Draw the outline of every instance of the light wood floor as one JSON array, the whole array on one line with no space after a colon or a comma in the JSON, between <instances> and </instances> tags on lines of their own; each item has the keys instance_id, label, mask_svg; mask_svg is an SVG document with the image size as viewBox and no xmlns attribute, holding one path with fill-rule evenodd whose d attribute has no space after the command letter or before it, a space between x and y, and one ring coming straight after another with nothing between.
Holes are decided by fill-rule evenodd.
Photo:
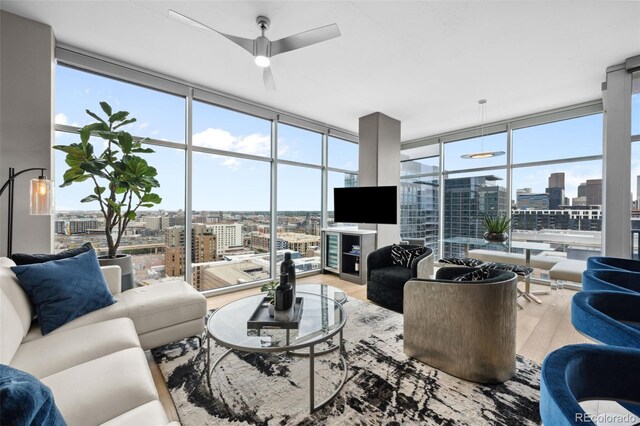
<instances>
[{"instance_id":1,"label":"light wood floor","mask_svg":"<svg viewBox=\"0 0 640 426\"><path fill-rule=\"evenodd\" d=\"M570 304L574 291L565 289L546 295L539 296L544 303L539 304L519 299L524 308L518 311L516 334L516 352L521 355L536 362L541 363L547 353L568 344L591 342L576 331L571 324L570 315ZM334 274L320 274L298 279L298 283L323 283L342 289L348 296L370 303L366 298L366 287L341 280ZM166 411L170 421L178 421L176 410L159 368L148 351L147 358L162 403ZM231 301L250 295L259 293L259 288L255 288L232 293L211 297L207 300L209 309L217 308ZM533 290L543 290L549 287L532 285ZM523 288L523 282L518 285Z\"/></svg>"}]
</instances>

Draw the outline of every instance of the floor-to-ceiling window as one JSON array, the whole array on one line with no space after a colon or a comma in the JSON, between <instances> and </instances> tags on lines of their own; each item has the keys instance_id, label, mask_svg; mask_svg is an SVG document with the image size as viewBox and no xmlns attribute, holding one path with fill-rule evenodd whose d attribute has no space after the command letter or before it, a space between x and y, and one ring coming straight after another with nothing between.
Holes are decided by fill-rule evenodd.
<instances>
[{"instance_id":1,"label":"floor-to-ceiling window","mask_svg":"<svg viewBox=\"0 0 640 426\"><path fill-rule=\"evenodd\" d=\"M508 215L509 206L506 176L507 155L507 132L499 132L444 143L444 170L443 241L445 241L443 248L445 256L458 256L463 254L466 245L446 242L447 239L455 237L482 238L485 231L481 222L485 215ZM470 154L491 153L502 153L484 158L467 158Z\"/></svg>"},{"instance_id":2,"label":"floor-to-ceiling window","mask_svg":"<svg viewBox=\"0 0 640 426\"><path fill-rule=\"evenodd\" d=\"M640 71L633 73L632 84L631 109L631 141L632 145L631 166L631 172L632 210L631 214L632 254L633 259L640 259Z\"/></svg>"},{"instance_id":3,"label":"floor-to-ceiling window","mask_svg":"<svg viewBox=\"0 0 640 426\"><path fill-rule=\"evenodd\" d=\"M431 228L435 239L443 241L443 256L461 256L468 244L446 243L447 239L454 237L482 238L484 231L482 219L485 214L512 216L511 240L545 242L551 244L553 255L580 259L601 251L602 208L602 121L601 104L593 103L488 126L484 136L480 136L481 129L466 130L410 142L402 152L402 164L403 206L401 210L402 236L409 239L419 223L427 223L424 219L432 209L443 215L439 227ZM442 183L443 191L439 198L431 195L431 200L440 199L442 206L428 207L422 192L426 187L437 188L438 181ZM503 154L482 158L468 159L469 154L496 152ZM438 170L437 146L442 150L443 171ZM429 149L431 154L426 155L420 151Z\"/></svg>"},{"instance_id":4,"label":"floor-to-ceiling window","mask_svg":"<svg viewBox=\"0 0 640 426\"><path fill-rule=\"evenodd\" d=\"M561 254L574 259L584 259L591 255L599 255L601 250L602 210L602 113L590 115L515 129L512 138L513 162L511 200L513 211L512 238L516 240L548 242L557 256Z\"/></svg>"},{"instance_id":5,"label":"floor-to-ceiling window","mask_svg":"<svg viewBox=\"0 0 640 426\"><path fill-rule=\"evenodd\" d=\"M271 121L194 100L193 105L192 203L191 234L192 285L201 291L215 289L270 278L270 261L269 234L271 223L270 192Z\"/></svg>"},{"instance_id":6,"label":"floor-to-ceiling window","mask_svg":"<svg viewBox=\"0 0 640 426\"><path fill-rule=\"evenodd\" d=\"M320 229L322 225L321 209L322 197L322 176L321 171L323 138L323 134L280 123L277 128L278 165L277 170L277 203L278 209L276 229L276 248L279 252L278 265L284 258L284 252L288 250L292 252L292 257L299 271L315 270L320 268Z\"/></svg>"},{"instance_id":7,"label":"floor-to-ceiling window","mask_svg":"<svg viewBox=\"0 0 640 426\"><path fill-rule=\"evenodd\" d=\"M76 128L97 120L85 113L85 108L104 118L99 102L106 101L114 111L125 110L138 120L122 128L135 136L151 138L143 146L153 149L155 153L139 154L153 167L157 168L160 187L155 192L162 198L162 202L150 209L140 208L135 219L129 225L122 238L119 252L132 254L136 281L140 283L154 282L168 276L183 276L179 269L167 268L167 255L177 260L184 259L184 247L180 250L167 250L166 228L172 226L184 226L185 132L185 98L91 73L59 65L56 70L56 130L55 145L68 145L81 142ZM89 180L62 188L56 188L56 205L54 245L57 251L78 246L89 240L100 254L106 254L107 245L104 230L104 219L97 202L82 203L82 199L94 193L94 184ZM55 181L59 185L64 181L63 174L67 168L64 152L55 151ZM105 148L103 139L91 138L96 153L101 153Z\"/></svg>"},{"instance_id":8,"label":"floor-to-ceiling window","mask_svg":"<svg viewBox=\"0 0 640 426\"><path fill-rule=\"evenodd\" d=\"M136 280L139 284L152 284L169 277L188 277L195 288L204 291L260 282L272 278L286 251L291 252L299 272L316 271L320 268L320 229L327 220L323 201L334 186L357 186L358 164L357 143L354 135L299 118L294 119L296 124L280 122L280 113L170 80L59 49L63 57L56 69L56 145L79 142L78 129L94 119L84 113L85 108L100 113L99 101L108 101L115 110L124 109L139 120L123 128L137 137L148 137L144 144L156 152L141 155L158 171L160 204L139 211L136 220L130 223L119 250L133 255ZM56 190L55 250L62 250L91 241L100 253L107 248L99 208L79 201L93 192L90 183L84 182ZM65 166L64 152L55 151L56 184L62 183ZM102 140L95 140L96 151L102 147ZM104 65L105 75L96 73Z\"/></svg>"},{"instance_id":9,"label":"floor-to-ceiling window","mask_svg":"<svg viewBox=\"0 0 640 426\"><path fill-rule=\"evenodd\" d=\"M348 226L352 224L335 223L334 218L334 189L346 187L359 187L358 176L359 160L358 145L352 142L331 136L328 139L328 150L327 154L328 158L327 195L327 224L329 227L340 226Z\"/></svg>"},{"instance_id":10,"label":"floor-to-ceiling window","mask_svg":"<svg viewBox=\"0 0 640 426\"><path fill-rule=\"evenodd\" d=\"M438 143L425 146L403 150L401 157L400 200L400 239L412 242L423 241L426 246L434 250L434 256L439 257L439 197L440 193L439 188L440 165L439 148Z\"/></svg>"}]
</instances>

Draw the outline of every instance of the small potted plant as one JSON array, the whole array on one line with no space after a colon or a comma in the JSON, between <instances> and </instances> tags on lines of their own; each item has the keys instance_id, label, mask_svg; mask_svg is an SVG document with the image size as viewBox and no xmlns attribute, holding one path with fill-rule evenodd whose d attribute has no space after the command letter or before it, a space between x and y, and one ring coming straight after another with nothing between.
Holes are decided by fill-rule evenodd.
<instances>
[{"instance_id":1,"label":"small potted plant","mask_svg":"<svg viewBox=\"0 0 640 426\"><path fill-rule=\"evenodd\" d=\"M270 316L273 317L275 313L275 307L274 303L275 295L275 290L279 283L275 279L262 285L260 289L261 292L267 292L266 298L270 299L269 300L268 312Z\"/></svg>"},{"instance_id":2,"label":"small potted plant","mask_svg":"<svg viewBox=\"0 0 640 426\"><path fill-rule=\"evenodd\" d=\"M510 228L511 218L508 218L504 213L496 216L485 214L482 221L486 231L483 236L485 240L492 242L505 242L508 238L508 232Z\"/></svg>"}]
</instances>

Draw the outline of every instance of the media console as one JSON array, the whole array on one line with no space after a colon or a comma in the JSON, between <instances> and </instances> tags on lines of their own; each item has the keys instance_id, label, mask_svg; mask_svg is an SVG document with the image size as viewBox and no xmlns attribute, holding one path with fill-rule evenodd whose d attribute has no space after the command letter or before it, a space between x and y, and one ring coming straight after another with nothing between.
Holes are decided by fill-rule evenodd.
<instances>
[{"instance_id":1,"label":"media console","mask_svg":"<svg viewBox=\"0 0 640 426\"><path fill-rule=\"evenodd\" d=\"M376 249L376 231L370 230L361 230L353 228L324 228L321 230L322 240L322 269L323 273L338 273L341 279L364 285L367 279L366 268L366 259L369 253Z\"/></svg>"}]
</instances>

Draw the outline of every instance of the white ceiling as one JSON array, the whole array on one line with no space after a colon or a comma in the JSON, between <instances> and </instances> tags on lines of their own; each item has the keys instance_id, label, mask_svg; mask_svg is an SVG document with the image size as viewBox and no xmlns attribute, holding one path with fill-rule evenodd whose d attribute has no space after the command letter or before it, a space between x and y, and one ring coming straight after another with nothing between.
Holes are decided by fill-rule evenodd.
<instances>
[{"instance_id":1,"label":"white ceiling","mask_svg":"<svg viewBox=\"0 0 640 426\"><path fill-rule=\"evenodd\" d=\"M359 117L378 111L402 121L402 141L475 125L478 118L477 99L487 98L487 122L495 121L599 99L606 68L640 53L640 1L335 1L101 1L20 1L2 0L1 9L50 25L60 42L207 87L277 109L357 132ZM258 34L255 17L263 14L272 20L267 36L272 40L336 22L342 37L276 57L271 62L278 90L269 92L262 86L261 73L248 53L222 37L186 26L166 16L170 8L226 33L254 39Z\"/></svg>"}]
</instances>

